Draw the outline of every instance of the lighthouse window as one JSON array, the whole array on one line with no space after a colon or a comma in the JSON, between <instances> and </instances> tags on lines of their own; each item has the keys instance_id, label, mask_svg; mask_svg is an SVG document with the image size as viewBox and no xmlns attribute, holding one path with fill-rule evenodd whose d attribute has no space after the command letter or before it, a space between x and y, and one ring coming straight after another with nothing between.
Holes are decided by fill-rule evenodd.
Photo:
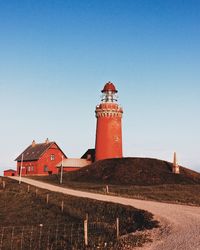
<instances>
[{"instance_id":1,"label":"lighthouse window","mask_svg":"<svg viewBox=\"0 0 200 250\"><path fill-rule=\"evenodd\" d=\"M55 155L53 154L51 154L50 158L52 161L55 160Z\"/></svg>"}]
</instances>

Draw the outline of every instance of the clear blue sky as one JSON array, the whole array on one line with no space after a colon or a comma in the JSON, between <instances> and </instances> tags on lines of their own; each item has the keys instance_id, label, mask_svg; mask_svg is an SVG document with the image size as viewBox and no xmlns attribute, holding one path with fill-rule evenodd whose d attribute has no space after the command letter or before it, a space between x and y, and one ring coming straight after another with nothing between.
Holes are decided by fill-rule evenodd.
<instances>
[{"instance_id":1,"label":"clear blue sky","mask_svg":"<svg viewBox=\"0 0 200 250\"><path fill-rule=\"evenodd\" d=\"M136 156L153 157L171 161L173 152L176 151L179 163L190 168L200 171L200 118L199 114L200 98L200 0L194 0L91 0L53 0L44 1L26 0L0 0L0 137L1 141L0 154L0 170L15 167L14 159L34 139L38 142L43 142L47 137L51 140L55 140L64 151L68 157L80 157L87 148L94 147L95 139L96 120L94 112L95 106L100 100L100 90L107 81L114 82L119 91L119 100L124 109L123 126L123 140L124 156Z\"/></svg>"}]
</instances>

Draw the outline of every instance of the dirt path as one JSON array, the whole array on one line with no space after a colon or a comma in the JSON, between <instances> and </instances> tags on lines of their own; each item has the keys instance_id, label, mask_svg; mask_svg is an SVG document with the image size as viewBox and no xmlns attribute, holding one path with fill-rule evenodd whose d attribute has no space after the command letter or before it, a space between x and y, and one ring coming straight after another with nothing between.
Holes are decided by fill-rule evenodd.
<instances>
[{"instance_id":1,"label":"dirt path","mask_svg":"<svg viewBox=\"0 0 200 250\"><path fill-rule=\"evenodd\" d=\"M194 207L183 205L170 204L126 198L119 197L107 195L98 194L87 192L69 189L56 186L42 182L29 179L23 177L22 181L35 186L53 191L80 197L84 197L103 201L107 201L126 205L130 205L137 208L146 210L154 214L156 219L160 221L162 225L161 231L156 229L151 231L150 233L153 238L153 243L142 248L142 249L171 250L200 250L200 207ZM18 177L13 177L16 179Z\"/></svg>"}]
</instances>

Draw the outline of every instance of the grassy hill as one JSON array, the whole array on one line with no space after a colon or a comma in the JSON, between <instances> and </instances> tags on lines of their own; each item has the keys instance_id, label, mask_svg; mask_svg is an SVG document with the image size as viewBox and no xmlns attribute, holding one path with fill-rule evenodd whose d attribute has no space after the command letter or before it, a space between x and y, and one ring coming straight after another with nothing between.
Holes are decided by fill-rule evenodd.
<instances>
[{"instance_id":1,"label":"grassy hill","mask_svg":"<svg viewBox=\"0 0 200 250\"><path fill-rule=\"evenodd\" d=\"M172 164L166 161L156 159L146 158L121 158L119 159L108 159L99 161L89 166L83 168L78 171L65 174L64 177L66 180L83 182L91 182L111 184L128 185L151 185L174 184L200 184L200 174L196 172L180 166L180 175L173 174L171 170L172 168Z\"/></svg>"},{"instance_id":2,"label":"grassy hill","mask_svg":"<svg viewBox=\"0 0 200 250\"><path fill-rule=\"evenodd\" d=\"M63 174L63 186L69 187L74 189L85 190L100 193L105 193L105 185L109 185L109 194L116 195L141 199L156 200L156 201L196 205L200 206L200 174L184 167L180 167L180 174L173 174L171 170L172 168L172 164L168 162L156 159L144 158L124 158L120 159L110 159L99 161L89 166L83 168L78 171ZM52 176L34 177L34 178L57 185L59 185L59 175L50 175Z\"/></svg>"},{"instance_id":3,"label":"grassy hill","mask_svg":"<svg viewBox=\"0 0 200 250\"><path fill-rule=\"evenodd\" d=\"M17 181L12 180L8 178L0 178L0 218L1 222L0 229L0 249L75 249L85 249L83 235L83 222L87 216L88 218L89 246L86 249L120 249L122 242L116 239L116 218L120 219L120 235L124 235L139 230L149 229L158 226L158 222L153 220L153 216L151 213L128 206L117 204L75 197L33 187L23 183L19 185ZM132 236L131 241L131 246L135 246L148 240L146 236ZM6 186L4 190L1 182L5 181ZM61 204L62 200L64 205L63 212L61 209ZM47 204L47 193L49 198Z\"/></svg>"}]
</instances>

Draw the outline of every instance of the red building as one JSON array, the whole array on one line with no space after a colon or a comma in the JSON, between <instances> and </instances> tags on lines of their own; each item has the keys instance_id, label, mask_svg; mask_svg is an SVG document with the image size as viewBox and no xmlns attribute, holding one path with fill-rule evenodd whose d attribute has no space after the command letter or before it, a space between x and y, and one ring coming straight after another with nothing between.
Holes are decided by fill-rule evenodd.
<instances>
[{"instance_id":1,"label":"red building","mask_svg":"<svg viewBox=\"0 0 200 250\"><path fill-rule=\"evenodd\" d=\"M12 169L7 169L9 170L4 170L4 176L16 176L17 175L17 171Z\"/></svg>"},{"instance_id":2,"label":"red building","mask_svg":"<svg viewBox=\"0 0 200 250\"><path fill-rule=\"evenodd\" d=\"M109 82L105 84L105 85L102 91L103 94L102 99L100 104L96 106L96 113L97 123L96 132L95 161L109 158L122 158L122 131L121 122L123 110L122 109L117 102L117 97L116 93L118 92L115 87L113 83Z\"/></svg>"},{"instance_id":3,"label":"red building","mask_svg":"<svg viewBox=\"0 0 200 250\"><path fill-rule=\"evenodd\" d=\"M17 173L19 176L20 172L20 168L21 170L22 176L35 175L43 175L54 174L58 172L56 165L62 160L62 155L64 159L67 158L63 151L62 151L56 143L57 142L51 142L50 143L48 139L44 142L46 143L42 143L36 144L34 140L31 145L26 148L26 149L14 160L17 161Z\"/></svg>"}]
</instances>

